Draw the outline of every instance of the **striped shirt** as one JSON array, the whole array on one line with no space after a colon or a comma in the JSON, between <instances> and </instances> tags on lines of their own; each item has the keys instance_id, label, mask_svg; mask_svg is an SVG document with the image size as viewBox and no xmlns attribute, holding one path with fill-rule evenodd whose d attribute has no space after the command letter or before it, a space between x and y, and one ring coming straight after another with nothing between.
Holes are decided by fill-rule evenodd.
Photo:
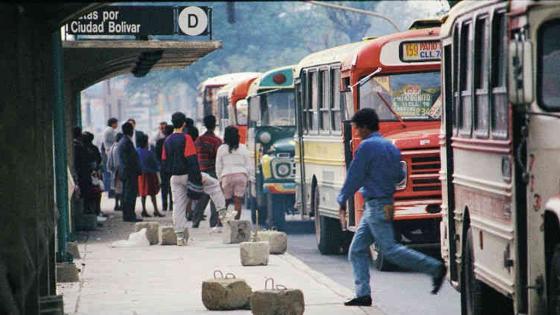
<instances>
[{"instance_id":1,"label":"striped shirt","mask_svg":"<svg viewBox=\"0 0 560 315\"><path fill-rule=\"evenodd\" d=\"M222 144L222 140L218 137L211 131L207 131L207 132L197 138L195 142L200 170L204 172L214 172L215 170L216 157L218 148Z\"/></svg>"}]
</instances>

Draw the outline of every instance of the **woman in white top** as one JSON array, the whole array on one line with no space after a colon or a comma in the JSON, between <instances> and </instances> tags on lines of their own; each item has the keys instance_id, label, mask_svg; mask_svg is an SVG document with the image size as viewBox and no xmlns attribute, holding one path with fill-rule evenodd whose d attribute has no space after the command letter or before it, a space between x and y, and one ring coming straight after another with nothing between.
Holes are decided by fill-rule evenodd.
<instances>
[{"instance_id":1,"label":"woman in white top","mask_svg":"<svg viewBox=\"0 0 560 315\"><path fill-rule=\"evenodd\" d=\"M224 143L218 148L216 158L216 174L221 183L225 199L229 202L234 198L234 205L236 213L235 220L240 219L242 202L249 178L253 178L253 169L249 153L245 145L239 143L239 132L237 128L233 126L228 126L224 132Z\"/></svg>"}]
</instances>

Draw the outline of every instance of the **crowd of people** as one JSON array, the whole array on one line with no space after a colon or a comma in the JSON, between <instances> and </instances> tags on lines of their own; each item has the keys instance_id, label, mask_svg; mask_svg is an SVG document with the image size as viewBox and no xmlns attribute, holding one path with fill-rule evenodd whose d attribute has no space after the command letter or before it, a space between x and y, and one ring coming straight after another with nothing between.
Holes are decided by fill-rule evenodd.
<instances>
[{"instance_id":1,"label":"crowd of people","mask_svg":"<svg viewBox=\"0 0 560 315\"><path fill-rule=\"evenodd\" d=\"M136 129L135 119L128 119L118 130L119 123L116 118L109 119L102 136L101 149L93 144L94 135L83 131L78 127L74 128L73 142L74 158L74 175L79 187L79 192L86 213L96 214L99 223L105 222L107 215L101 211L101 196L104 191L115 200L114 210L123 212L123 220L127 222L138 222L149 216L164 217L166 211L173 211L173 220L179 246L185 244L184 230L191 219L193 228L197 228L205 218L205 210L210 203L209 226L217 230L222 225L222 221L228 217L227 207L232 203L235 213L231 216L240 220L243 198L249 181L255 177L248 149L240 141L239 130L232 125L225 129L223 142L216 134L216 118L212 115L204 117L203 122L206 130L201 136L193 121L180 112L172 114L171 125L164 121L160 123L158 132L151 141L145 133ZM140 216L136 214L136 200L140 196L142 209ZM153 214L147 213L146 202L148 196L153 206ZM161 212L156 197L161 192Z\"/></svg>"}]
</instances>

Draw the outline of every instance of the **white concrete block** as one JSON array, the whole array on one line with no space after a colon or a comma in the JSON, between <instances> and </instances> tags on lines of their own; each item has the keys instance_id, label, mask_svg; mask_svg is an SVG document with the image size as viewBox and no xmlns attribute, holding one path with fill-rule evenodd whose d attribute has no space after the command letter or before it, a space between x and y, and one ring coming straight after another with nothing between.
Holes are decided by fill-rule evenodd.
<instances>
[{"instance_id":1,"label":"white concrete block","mask_svg":"<svg viewBox=\"0 0 560 315\"><path fill-rule=\"evenodd\" d=\"M250 297L252 293L251 287L242 279L213 279L211 280L203 281L202 286L202 300L205 307L209 310L225 310L250 309Z\"/></svg>"},{"instance_id":2,"label":"white concrete block","mask_svg":"<svg viewBox=\"0 0 560 315\"><path fill-rule=\"evenodd\" d=\"M259 231L257 234L257 241L268 241L270 246L270 254L283 254L286 252L288 239L286 232L274 231Z\"/></svg>"},{"instance_id":3,"label":"white concrete block","mask_svg":"<svg viewBox=\"0 0 560 315\"><path fill-rule=\"evenodd\" d=\"M68 282L78 282L79 280L79 271L75 264L70 262L68 263L57 263L56 266L56 281L61 283Z\"/></svg>"},{"instance_id":4,"label":"white concrete block","mask_svg":"<svg viewBox=\"0 0 560 315\"><path fill-rule=\"evenodd\" d=\"M304 296L301 290L292 289L279 290L276 289L272 290L263 290L255 291L251 297L251 310L253 315L302 315L305 310Z\"/></svg>"},{"instance_id":5,"label":"white concrete block","mask_svg":"<svg viewBox=\"0 0 560 315\"><path fill-rule=\"evenodd\" d=\"M251 222L243 220L234 220L223 223L223 244L235 244L249 241L251 236Z\"/></svg>"},{"instance_id":6,"label":"white concrete block","mask_svg":"<svg viewBox=\"0 0 560 315\"><path fill-rule=\"evenodd\" d=\"M177 244L177 240L174 228L173 226L163 226L159 228L159 239L160 245L175 245ZM188 242L189 236L189 230L186 228L184 232L185 238Z\"/></svg>"},{"instance_id":7,"label":"white concrete block","mask_svg":"<svg viewBox=\"0 0 560 315\"><path fill-rule=\"evenodd\" d=\"M262 242L244 242L240 244L240 254L241 264L244 266L250 266L267 265L269 256L270 247L268 241Z\"/></svg>"}]
</instances>

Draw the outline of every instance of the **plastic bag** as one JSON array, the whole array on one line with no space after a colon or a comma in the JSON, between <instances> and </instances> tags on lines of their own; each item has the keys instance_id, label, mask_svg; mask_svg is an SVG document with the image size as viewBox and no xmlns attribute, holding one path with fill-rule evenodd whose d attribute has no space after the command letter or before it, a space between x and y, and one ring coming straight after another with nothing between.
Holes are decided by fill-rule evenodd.
<instances>
[{"instance_id":1,"label":"plastic bag","mask_svg":"<svg viewBox=\"0 0 560 315\"><path fill-rule=\"evenodd\" d=\"M146 247L150 246L149 240L148 239L146 235L148 229L144 228L137 232L135 232L130 234L128 240L122 240L111 243L111 247L117 248L130 247Z\"/></svg>"}]
</instances>

